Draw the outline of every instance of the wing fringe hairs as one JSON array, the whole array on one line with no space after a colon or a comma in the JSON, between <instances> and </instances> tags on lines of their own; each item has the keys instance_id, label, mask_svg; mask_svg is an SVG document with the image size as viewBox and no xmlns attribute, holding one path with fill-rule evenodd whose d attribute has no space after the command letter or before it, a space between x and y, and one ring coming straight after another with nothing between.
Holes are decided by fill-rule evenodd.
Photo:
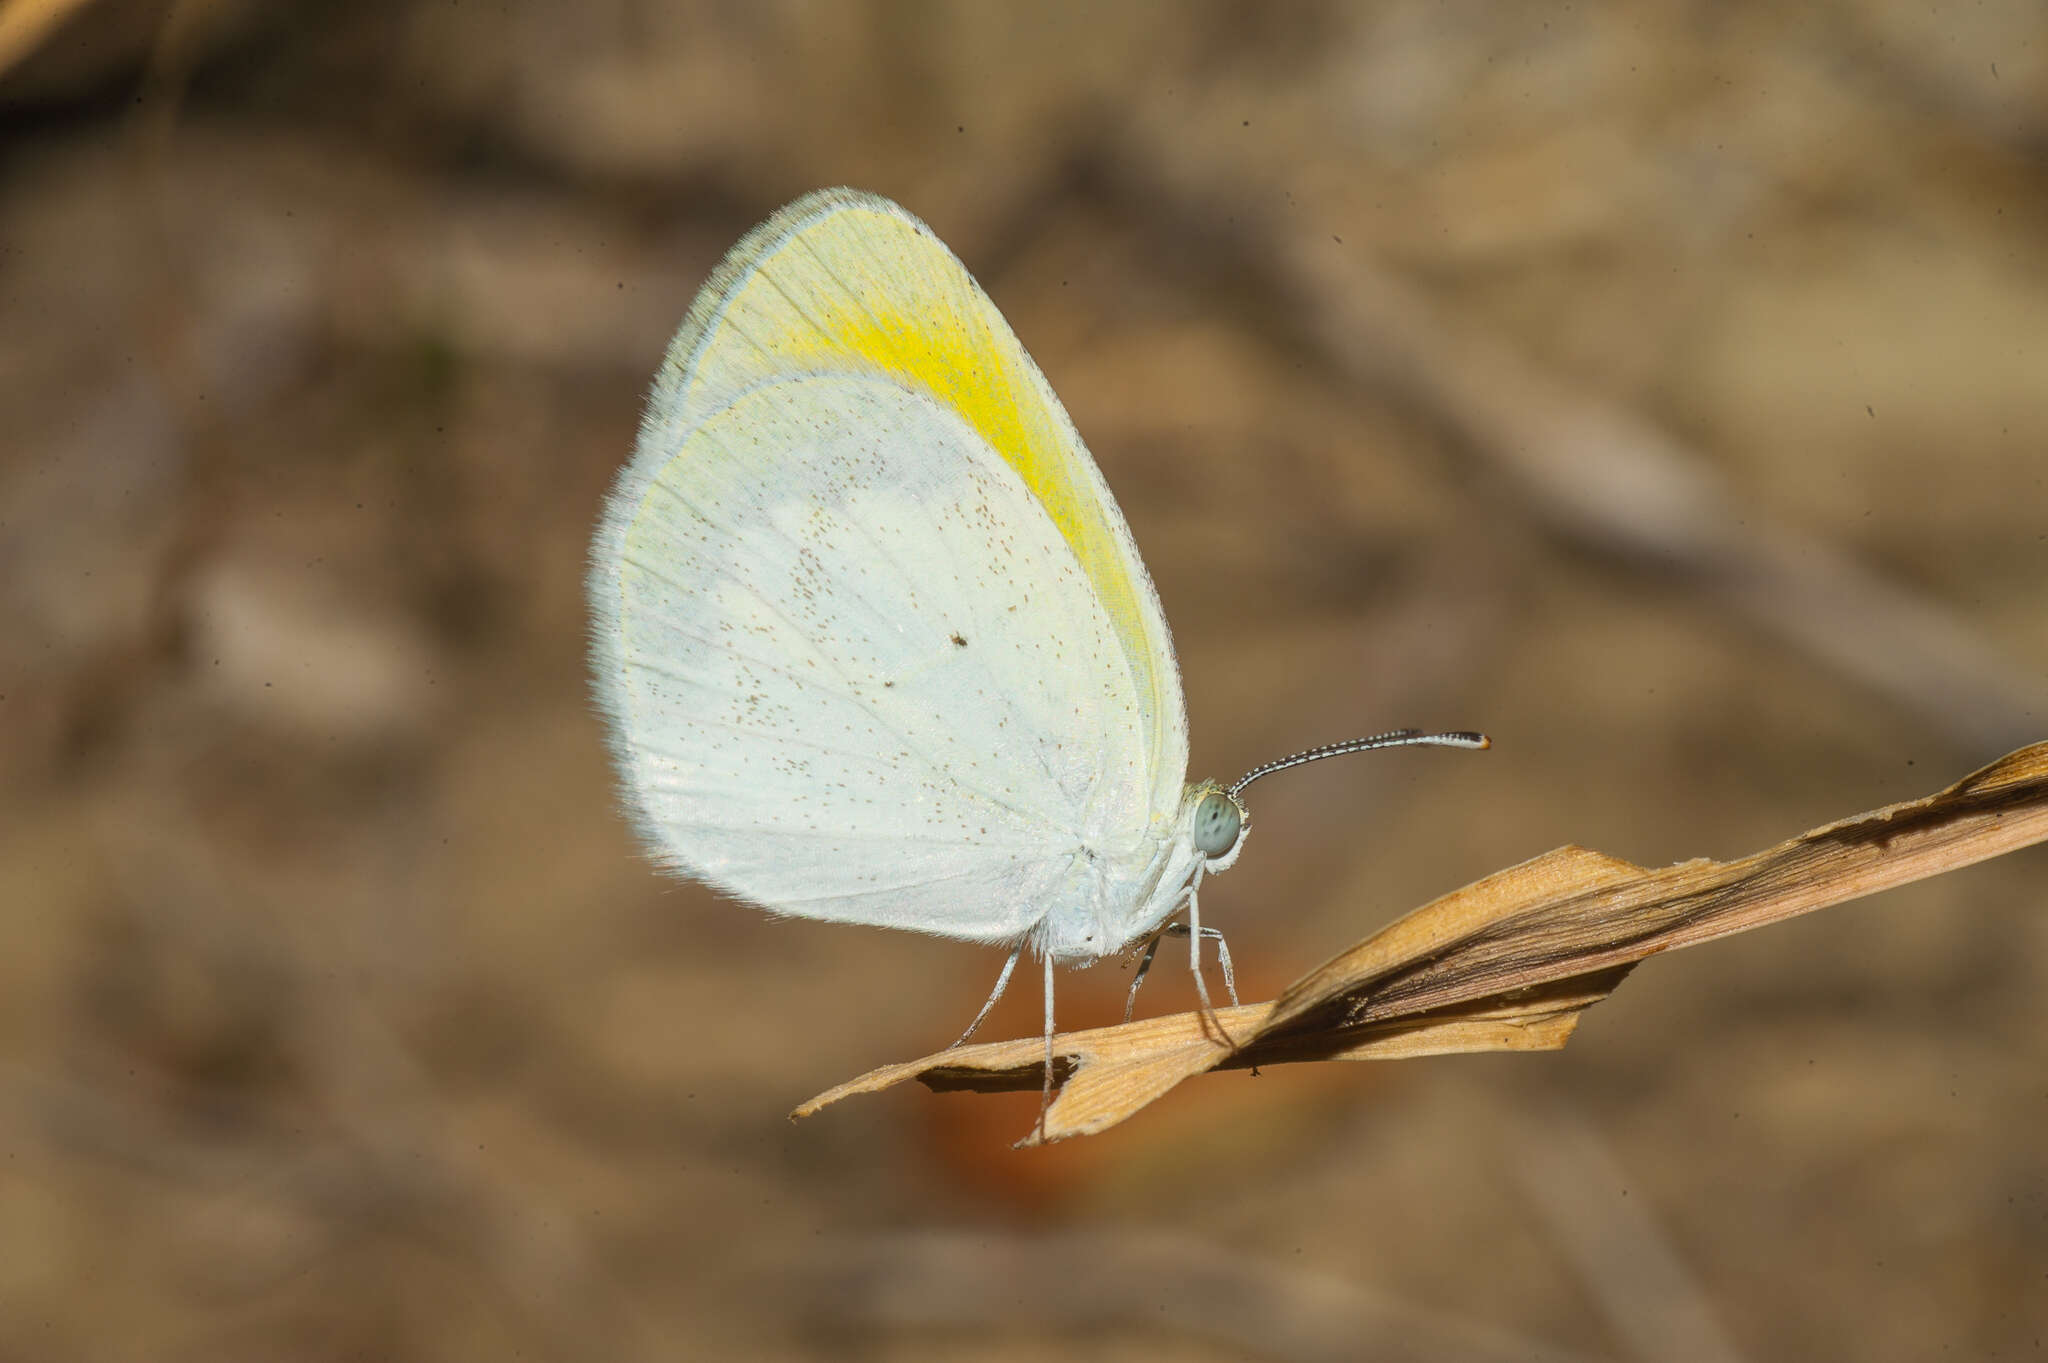
<instances>
[{"instance_id":1,"label":"wing fringe hairs","mask_svg":"<svg viewBox=\"0 0 2048 1363\"><path fill-rule=\"evenodd\" d=\"M1059 1035L1054 1039L1055 1101L1023 1145L1103 1131L1129 1117L1186 1079L1209 1070L1321 1060L1391 1059L1456 1053L1558 1049L1569 1039L1583 1010L1604 998L1644 959L1820 909L2048 841L2048 741L2014 751L1935 795L1846 818L1736 861L1697 859L1652 871L1569 844L1425 904L1306 973L1275 1000L1218 1011L1237 1047L1226 1047L1198 1013L1186 1013ZM790 1115L803 1118L840 1099L917 1079L933 1090L1037 1090L1043 1079L1044 1040L1033 1038L960 1047L871 1071L812 1098Z\"/></svg>"}]
</instances>

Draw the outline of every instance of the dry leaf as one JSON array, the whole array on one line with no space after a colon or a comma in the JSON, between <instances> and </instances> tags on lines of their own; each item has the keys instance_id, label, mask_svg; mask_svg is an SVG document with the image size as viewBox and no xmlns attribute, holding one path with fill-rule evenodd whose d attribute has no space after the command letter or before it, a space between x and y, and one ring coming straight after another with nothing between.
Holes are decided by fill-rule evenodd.
<instances>
[{"instance_id":1,"label":"dry leaf","mask_svg":"<svg viewBox=\"0 0 2048 1363\"><path fill-rule=\"evenodd\" d=\"M1218 1010L1213 1020L1191 1012L1054 1037L1055 1098L1042 1126L1046 1141L1097 1132L1122 1121L1188 1077L1210 1070L1300 1061L1384 1059L1476 1051L1557 1049L1567 1041L1582 1010L1603 998L1644 958L1803 914L2048 840L2048 741L2020 749L1935 795L1845 819L1735 862L1695 860L1653 871L1577 847L1566 846L1491 876L1425 905L1308 972L1273 1001ZM960 1047L872 1071L815 1097L791 1114L803 1118L840 1099L917 1078L933 1090L1034 1090L1042 1084L1044 1039L1030 1038Z\"/></svg>"}]
</instances>

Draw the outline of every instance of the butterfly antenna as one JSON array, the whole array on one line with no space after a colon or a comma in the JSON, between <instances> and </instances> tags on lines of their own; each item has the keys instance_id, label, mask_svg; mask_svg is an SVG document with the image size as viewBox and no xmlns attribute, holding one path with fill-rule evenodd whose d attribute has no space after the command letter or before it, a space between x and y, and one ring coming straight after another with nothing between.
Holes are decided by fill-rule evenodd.
<instances>
[{"instance_id":1,"label":"butterfly antenna","mask_svg":"<svg viewBox=\"0 0 2048 1363\"><path fill-rule=\"evenodd\" d=\"M1255 780L1281 770L1329 758L1377 749L1411 746L1439 746L1481 750L1490 748L1491 740L1483 734L1467 731L1428 733L1408 728L1314 748L1258 766L1243 776L1227 792L1233 799Z\"/></svg>"}]
</instances>

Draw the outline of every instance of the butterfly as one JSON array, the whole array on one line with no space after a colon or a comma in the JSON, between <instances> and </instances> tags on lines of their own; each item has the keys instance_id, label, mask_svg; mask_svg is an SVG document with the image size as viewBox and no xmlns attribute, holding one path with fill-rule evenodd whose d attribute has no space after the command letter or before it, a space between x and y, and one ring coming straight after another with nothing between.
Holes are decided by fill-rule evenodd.
<instances>
[{"instance_id":1,"label":"butterfly","mask_svg":"<svg viewBox=\"0 0 2048 1363\"><path fill-rule=\"evenodd\" d=\"M1181 680L1159 599L1116 502L1058 399L989 298L930 228L887 198L833 188L797 199L750 232L718 266L689 309L654 382L634 454L613 485L593 544L588 582L595 688L632 820L661 864L774 914L907 929L1011 950L994 990L961 1041L985 1019L1027 950L1044 964L1047 1100L1052 1080L1053 965L1084 965L1144 942L1132 996L1164 932L1184 932L1204 1016L1215 1017L1201 969L1202 942L1215 939L1234 1002L1228 946L1200 921L1199 884L1238 859L1251 823L1243 788L1269 772L1349 751L1411 744L1486 747L1480 734L1400 731L1310 750L1256 769L1231 785L1187 779L1187 730Z\"/></svg>"}]
</instances>

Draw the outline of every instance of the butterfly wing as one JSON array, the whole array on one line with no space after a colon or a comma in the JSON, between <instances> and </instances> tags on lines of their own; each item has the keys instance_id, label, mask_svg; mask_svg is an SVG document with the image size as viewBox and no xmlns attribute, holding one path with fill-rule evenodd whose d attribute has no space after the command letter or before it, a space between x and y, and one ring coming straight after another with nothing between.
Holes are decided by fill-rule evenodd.
<instances>
[{"instance_id":1,"label":"butterfly wing","mask_svg":"<svg viewBox=\"0 0 2048 1363\"><path fill-rule=\"evenodd\" d=\"M1060 911L1106 921L1131 863L1148 859L1177 807L1187 758L1179 679L1156 596L1117 508L1056 398L992 304L931 231L886 199L832 190L790 205L737 246L693 305L659 375L636 454L611 495L593 554L594 664L630 801L643 832L668 864L780 913L908 927L981 941L1016 938ZM1127 871L1106 879L1090 867L1104 856Z\"/></svg>"}]
</instances>

